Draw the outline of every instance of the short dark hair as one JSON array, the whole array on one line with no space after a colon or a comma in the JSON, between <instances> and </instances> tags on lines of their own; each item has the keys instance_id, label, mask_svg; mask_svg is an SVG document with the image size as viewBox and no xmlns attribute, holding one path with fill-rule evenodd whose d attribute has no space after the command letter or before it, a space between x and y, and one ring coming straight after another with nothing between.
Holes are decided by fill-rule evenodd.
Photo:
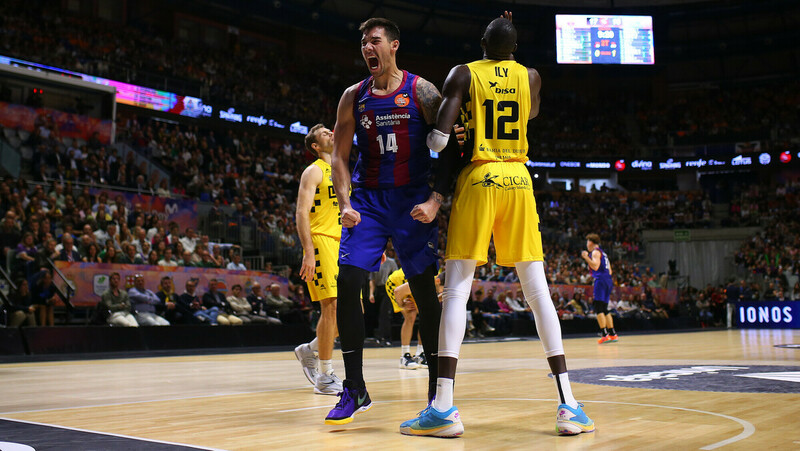
<instances>
[{"instance_id":1,"label":"short dark hair","mask_svg":"<svg viewBox=\"0 0 800 451\"><path fill-rule=\"evenodd\" d=\"M307 150L316 157L320 157L319 156L318 152L313 149L312 144L317 143L318 134L317 132L325 126L321 123L318 123L311 128L305 138L304 144L306 149Z\"/></svg>"},{"instance_id":2,"label":"short dark hair","mask_svg":"<svg viewBox=\"0 0 800 451\"><path fill-rule=\"evenodd\" d=\"M242 288L240 284L236 284L232 286L232 290L235 290L237 288L241 289Z\"/></svg>"},{"instance_id":3,"label":"short dark hair","mask_svg":"<svg viewBox=\"0 0 800 451\"><path fill-rule=\"evenodd\" d=\"M359 25L359 30L362 34L376 27L382 27L386 31L386 35L390 41L399 40L400 38L400 31L398 26L391 20L383 18L370 18Z\"/></svg>"},{"instance_id":4,"label":"short dark hair","mask_svg":"<svg viewBox=\"0 0 800 451\"><path fill-rule=\"evenodd\" d=\"M483 35L487 52L493 55L505 55L513 53L516 47L517 39L517 31L512 22L504 18L496 18L487 27Z\"/></svg>"},{"instance_id":5,"label":"short dark hair","mask_svg":"<svg viewBox=\"0 0 800 451\"><path fill-rule=\"evenodd\" d=\"M594 233L587 234L585 238L590 241L597 245L601 244L600 243L600 238L598 234Z\"/></svg>"}]
</instances>

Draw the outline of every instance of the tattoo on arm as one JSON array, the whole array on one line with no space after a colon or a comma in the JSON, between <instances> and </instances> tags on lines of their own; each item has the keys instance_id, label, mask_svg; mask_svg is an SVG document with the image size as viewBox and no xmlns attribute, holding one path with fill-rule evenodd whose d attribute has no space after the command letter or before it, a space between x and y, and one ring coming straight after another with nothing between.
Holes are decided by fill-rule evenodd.
<instances>
[{"instance_id":1,"label":"tattoo on arm","mask_svg":"<svg viewBox=\"0 0 800 451\"><path fill-rule=\"evenodd\" d=\"M442 205L444 201L444 196L441 194L435 191L434 190L431 194L430 198L436 202L440 205Z\"/></svg>"},{"instance_id":2,"label":"tattoo on arm","mask_svg":"<svg viewBox=\"0 0 800 451\"><path fill-rule=\"evenodd\" d=\"M420 79L417 84L416 94L425 119L428 124L434 124L435 122L439 107L442 101L442 95L434 85L428 81L421 78Z\"/></svg>"}]
</instances>

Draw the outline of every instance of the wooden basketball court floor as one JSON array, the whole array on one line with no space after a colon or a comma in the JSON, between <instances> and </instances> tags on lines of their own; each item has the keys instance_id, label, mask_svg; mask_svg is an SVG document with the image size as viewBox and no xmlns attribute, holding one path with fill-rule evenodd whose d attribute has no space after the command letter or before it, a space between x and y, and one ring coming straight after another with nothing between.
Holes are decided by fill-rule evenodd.
<instances>
[{"instance_id":1,"label":"wooden basketball court floor","mask_svg":"<svg viewBox=\"0 0 800 451\"><path fill-rule=\"evenodd\" d=\"M284 352L2 364L0 368L0 419L12 428L33 424L58 426L55 431L77 430L96 432L71 449L133 449L123 445L95 446L92 437L123 436L145 440L139 449L155 449L156 444L180 444L191 447L222 449L411 449L437 450L484 449L800 449L800 389L799 349L800 331L776 330L721 330L702 332L620 336L620 342L599 346L594 338L564 339L574 394L597 425L594 433L562 438L555 434L555 388L538 339L464 344L454 394L466 428L463 437L452 439L402 436L397 427L424 407L427 370L399 370L399 348L365 349L365 375L374 406L346 426L324 426L323 419L338 398L314 394L291 350ZM591 377L619 379L624 367L636 367L629 379L649 379L644 387L591 384ZM775 392L729 392L738 381L754 382ZM338 349L334 353L336 373L344 375ZM5 439L0 431L0 442L26 443L19 435ZM739 375L717 380L733 369L738 367ZM674 390L669 384L689 384L689 389Z\"/></svg>"}]
</instances>

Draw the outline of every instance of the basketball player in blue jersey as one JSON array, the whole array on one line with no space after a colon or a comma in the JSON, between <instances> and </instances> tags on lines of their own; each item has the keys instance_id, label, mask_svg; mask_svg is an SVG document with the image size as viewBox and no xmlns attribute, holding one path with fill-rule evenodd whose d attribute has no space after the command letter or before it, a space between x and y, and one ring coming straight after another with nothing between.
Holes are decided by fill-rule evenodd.
<instances>
[{"instance_id":1,"label":"basketball player in blue jersey","mask_svg":"<svg viewBox=\"0 0 800 451\"><path fill-rule=\"evenodd\" d=\"M325 424L343 424L351 422L354 415L372 407L362 373L362 359L365 331L359 292L369 272L378 270L382 254L390 237L404 269L418 309L422 343L429 367L429 399L434 395L437 376L438 332L441 310L434 283L437 267L438 230L434 220L441 202L444 189L427 185L432 170L426 137L435 119L442 96L429 81L396 67L396 53L399 47L399 29L392 21L380 18L372 18L361 24L361 52L370 74L368 78L346 89L339 103L335 128L332 161L334 189L338 197L343 227L340 245L337 318L346 376L339 402L326 417ZM357 138L358 158L352 174L348 165L354 134Z\"/></svg>"},{"instance_id":2,"label":"basketball player in blue jersey","mask_svg":"<svg viewBox=\"0 0 800 451\"><path fill-rule=\"evenodd\" d=\"M537 331L554 378L560 401L557 407L556 428L559 434L575 434L594 431L594 423L583 411L571 392L557 312L551 301L543 264L544 258L531 176L526 167L528 148L526 134L528 121L536 117L539 112L541 79L539 72L516 63L513 53L516 49L517 32L511 21L509 12L489 24L481 40L483 59L454 67L445 79L442 102L434 128L426 141L434 152L444 149L441 164L452 159L452 149L445 149L451 129L460 114L468 133L464 150L470 161L459 173L449 222L446 256L446 273L439 347L439 374L435 399L419 416L400 425L400 432L407 435L457 437L464 432L461 416L453 402L454 379L466 322L466 308L476 266L487 263L487 250L493 236L498 265L516 267L523 293L534 314Z\"/></svg>"},{"instance_id":3,"label":"basketball player in blue jersey","mask_svg":"<svg viewBox=\"0 0 800 451\"><path fill-rule=\"evenodd\" d=\"M587 250L582 251L581 256L590 267L594 279L593 296L593 306L597 316L597 320L603 336L598 340L599 344L610 342L616 342L618 337L614 329L612 316L608 312L608 305L613 287L612 272L610 262L606 254L600 247L600 236L594 233L586 235L587 242L586 243Z\"/></svg>"}]
</instances>

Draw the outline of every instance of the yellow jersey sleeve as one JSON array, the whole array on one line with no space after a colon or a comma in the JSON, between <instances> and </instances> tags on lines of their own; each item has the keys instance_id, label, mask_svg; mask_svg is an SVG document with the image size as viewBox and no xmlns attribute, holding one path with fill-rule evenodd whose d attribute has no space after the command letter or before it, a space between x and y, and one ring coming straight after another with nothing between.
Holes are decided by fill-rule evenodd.
<instances>
[{"instance_id":1,"label":"yellow jersey sleeve","mask_svg":"<svg viewBox=\"0 0 800 451\"><path fill-rule=\"evenodd\" d=\"M331 169L331 165L320 159L318 159L312 163L320 168L323 172L323 180L317 187L315 193L312 207L310 211L310 226L311 234L317 234L329 236L338 239L341 237L341 220L338 202L332 183Z\"/></svg>"},{"instance_id":2,"label":"yellow jersey sleeve","mask_svg":"<svg viewBox=\"0 0 800 451\"><path fill-rule=\"evenodd\" d=\"M397 287L402 285L407 282L404 273L402 269L398 269L389 275L385 287L390 300L395 304L396 302L394 291Z\"/></svg>"},{"instance_id":3,"label":"yellow jersey sleeve","mask_svg":"<svg viewBox=\"0 0 800 451\"><path fill-rule=\"evenodd\" d=\"M528 145L526 134L531 105L529 77L527 68L511 60L480 60L467 64L471 75L469 95L462 112L462 119L467 118L466 127L474 145L472 157L472 161L490 161L527 162Z\"/></svg>"}]
</instances>

